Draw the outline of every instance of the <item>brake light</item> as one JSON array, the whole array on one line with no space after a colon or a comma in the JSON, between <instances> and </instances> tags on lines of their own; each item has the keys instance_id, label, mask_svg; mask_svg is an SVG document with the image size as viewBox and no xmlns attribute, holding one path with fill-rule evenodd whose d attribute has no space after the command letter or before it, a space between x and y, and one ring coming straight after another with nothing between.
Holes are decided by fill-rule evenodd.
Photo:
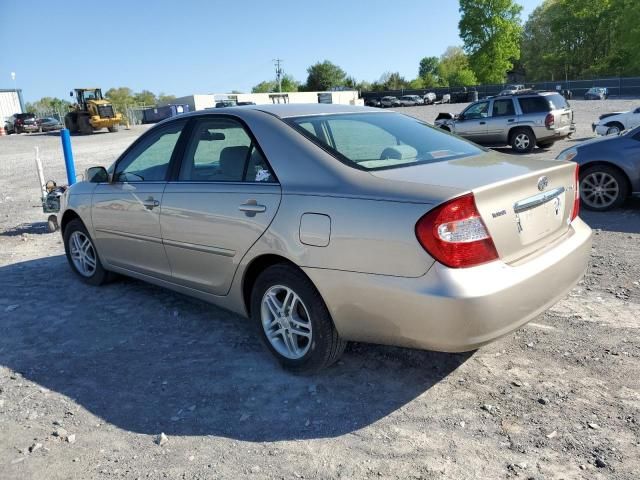
<instances>
[{"instance_id":1,"label":"brake light","mask_svg":"<svg viewBox=\"0 0 640 480\"><path fill-rule=\"evenodd\" d=\"M575 188L573 208L571 216L571 222L579 215L580 201L579 177L579 165L576 163L574 177Z\"/></svg>"},{"instance_id":2,"label":"brake light","mask_svg":"<svg viewBox=\"0 0 640 480\"><path fill-rule=\"evenodd\" d=\"M555 118L553 114L551 113L550 113L546 115L545 120L545 125L547 128L551 128L555 123Z\"/></svg>"},{"instance_id":3,"label":"brake light","mask_svg":"<svg viewBox=\"0 0 640 480\"><path fill-rule=\"evenodd\" d=\"M498 256L494 243L485 226L476 207L474 197L471 193L446 202L425 214L417 223L415 229L416 237L424 249L437 261L449 267L456 268L470 267L495 260Z\"/></svg>"}]
</instances>

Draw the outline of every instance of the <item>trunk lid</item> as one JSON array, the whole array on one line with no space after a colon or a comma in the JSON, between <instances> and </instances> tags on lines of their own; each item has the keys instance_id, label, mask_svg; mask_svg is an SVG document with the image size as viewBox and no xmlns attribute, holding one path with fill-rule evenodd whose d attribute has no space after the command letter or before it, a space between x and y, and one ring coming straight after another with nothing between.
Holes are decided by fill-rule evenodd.
<instances>
[{"instance_id":1,"label":"trunk lid","mask_svg":"<svg viewBox=\"0 0 640 480\"><path fill-rule=\"evenodd\" d=\"M575 192L575 163L517 157L489 152L484 155L434 163L371 172L378 178L449 188L461 195L468 192L473 192L478 210L493 240L500 258L507 263L513 263L553 242L567 232L570 222Z\"/></svg>"}]
</instances>

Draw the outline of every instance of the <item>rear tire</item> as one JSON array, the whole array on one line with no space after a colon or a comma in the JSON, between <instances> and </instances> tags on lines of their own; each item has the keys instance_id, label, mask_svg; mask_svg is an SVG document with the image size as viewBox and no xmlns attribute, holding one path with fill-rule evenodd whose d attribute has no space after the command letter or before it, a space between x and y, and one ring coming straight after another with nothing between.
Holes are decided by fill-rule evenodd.
<instances>
[{"instance_id":1,"label":"rear tire","mask_svg":"<svg viewBox=\"0 0 640 480\"><path fill-rule=\"evenodd\" d=\"M108 131L114 133L112 132L117 132L118 130L118 125L115 125L108 127Z\"/></svg>"},{"instance_id":2,"label":"rear tire","mask_svg":"<svg viewBox=\"0 0 640 480\"><path fill-rule=\"evenodd\" d=\"M285 264L277 264L266 269L257 277L251 293L251 318L259 330L261 339L283 367L294 372L314 373L333 364L343 354L347 342L340 338L325 304L320 294L312 283L300 270Z\"/></svg>"},{"instance_id":3,"label":"rear tire","mask_svg":"<svg viewBox=\"0 0 640 480\"><path fill-rule=\"evenodd\" d=\"M63 237L66 257L73 271L84 283L95 286L99 286L107 282L110 278L109 272L103 268L94 243L84 225L80 219L77 218L70 221L64 230Z\"/></svg>"},{"instance_id":4,"label":"rear tire","mask_svg":"<svg viewBox=\"0 0 640 480\"><path fill-rule=\"evenodd\" d=\"M531 130L527 128L517 128L512 131L510 139L510 145L516 152L521 153L529 153L535 148L536 142L535 136Z\"/></svg>"},{"instance_id":5,"label":"rear tire","mask_svg":"<svg viewBox=\"0 0 640 480\"><path fill-rule=\"evenodd\" d=\"M617 169L607 165L597 165L580 172L580 196L582 204L586 209L597 211L608 211L619 207L623 204L627 197L629 192L629 186L626 177Z\"/></svg>"},{"instance_id":6,"label":"rear tire","mask_svg":"<svg viewBox=\"0 0 640 480\"><path fill-rule=\"evenodd\" d=\"M605 125L608 127L607 132L606 130L606 135L612 135L617 134L624 130L624 127L621 123L617 122L612 122Z\"/></svg>"}]
</instances>

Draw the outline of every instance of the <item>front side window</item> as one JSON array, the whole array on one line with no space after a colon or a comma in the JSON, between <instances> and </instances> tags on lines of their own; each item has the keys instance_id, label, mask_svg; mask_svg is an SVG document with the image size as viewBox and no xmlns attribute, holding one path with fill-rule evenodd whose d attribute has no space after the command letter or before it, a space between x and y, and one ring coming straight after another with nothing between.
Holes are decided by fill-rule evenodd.
<instances>
[{"instance_id":1,"label":"front side window","mask_svg":"<svg viewBox=\"0 0 640 480\"><path fill-rule=\"evenodd\" d=\"M309 116L288 119L287 122L295 127L300 133L309 138L347 165L364 170L374 170L434 162L475 155L484 152L481 148L473 144L443 132L411 117L394 113L362 113L360 114L344 114Z\"/></svg>"},{"instance_id":2,"label":"front side window","mask_svg":"<svg viewBox=\"0 0 640 480\"><path fill-rule=\"evenodd\" d=\"M493 104L492 113L492 117L507 116L511 116L515 114L515 112L512 99L503 99L499 100L495 100Z\"/></svg>"},{"instance_id":3,"label":"front side window","mask_svg":"<svg viewBox=\"0 0 640 480\"><path fill-rule=\"evenodd\" d=\"M186 122L185 120L173 122L160 128L153 129L145 136L117 163L114 176L114 181L121 182L165 181L173 152Z\"/></svg>"},{"instance_id":4,"label":"front side window","mask_svg":"<svg viewBox=\"0 0 640 480\"><path fill-rule=\"evenodd\" d=\"M465 119L475 119L486 118L488 115L488 110L489 102L482 102L469 106L463 113Z\"/></svg>"},{"instance_id":5,"label":"front side window","mask_svg":"<svg viewBox=\"0 0 640 480\"><path fill-rule=\"evenodd\" d=\"M275 179L264 157L242 125L238 121L227 118L216 118L199 121L194 129L191 140L186 149L179 176L179 180L184 181L207 182L274 182Z\"/></svg>"}]
</instances>

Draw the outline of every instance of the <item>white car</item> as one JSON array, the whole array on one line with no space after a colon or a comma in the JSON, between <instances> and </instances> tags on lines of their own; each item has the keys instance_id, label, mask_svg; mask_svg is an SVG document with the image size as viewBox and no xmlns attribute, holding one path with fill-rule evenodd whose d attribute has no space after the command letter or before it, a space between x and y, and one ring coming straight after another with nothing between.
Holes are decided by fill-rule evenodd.
<instances>
[{"instance_id":1,"label":"white car","mask_svg":"<svg viewBox=\"0 0 640 480\"><path fill-rule=\"evenodd\" d=\"M615 112L601 115L598 122L592 124L592 129L599 135L608 135L617 134L624 130L630 129L640 125L640 107L633 110L625 112Z\"/></svg>"}]
</instances>

